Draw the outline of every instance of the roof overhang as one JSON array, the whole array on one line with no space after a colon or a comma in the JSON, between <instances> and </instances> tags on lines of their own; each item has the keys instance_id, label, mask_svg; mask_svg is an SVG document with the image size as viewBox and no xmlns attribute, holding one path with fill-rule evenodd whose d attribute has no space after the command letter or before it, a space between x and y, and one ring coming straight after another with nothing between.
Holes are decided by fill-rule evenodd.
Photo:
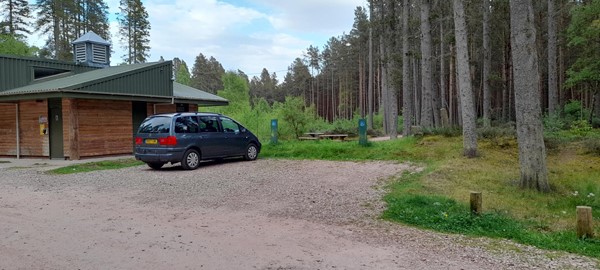
<instances>
[{"instance_id":1,"label":"roof overhang","mask_svg":"<svg viewBox=\"0 0 600 270\"><path fill-rule=\"evenodd\" d=\"M97 92L83 92L78 90L58 89L52 89L34 93L22 93L7 95L3 95L0 92L0 102L11 102L23 100L35 100L53 98L68 98L91 99L116 100L127 101L140 101L158 103L180 103L195 104L205 106L224 106L230 103L224 99L216 99L212 100L208 99L201 99L189 97L175 96L170 97L166 96L135 95L119 93Z\"/></svg>"}]
</instances>

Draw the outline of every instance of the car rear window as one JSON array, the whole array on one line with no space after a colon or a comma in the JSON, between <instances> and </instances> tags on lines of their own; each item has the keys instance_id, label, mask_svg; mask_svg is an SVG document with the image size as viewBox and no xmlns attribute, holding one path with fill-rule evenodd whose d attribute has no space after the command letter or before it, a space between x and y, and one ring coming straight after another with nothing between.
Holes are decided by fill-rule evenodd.
<instances>
[{"instance_id":1,"label":"car rear window","mask_svg":"<svg viewBox=\"0 0 600 270\"><path fill-rule=\"evenodd\" d=\"M140 126L138 133L169 133L170 131L170 127L172 118L170 117L153 117L145 120Z\"/></svg>"}]
</instances>

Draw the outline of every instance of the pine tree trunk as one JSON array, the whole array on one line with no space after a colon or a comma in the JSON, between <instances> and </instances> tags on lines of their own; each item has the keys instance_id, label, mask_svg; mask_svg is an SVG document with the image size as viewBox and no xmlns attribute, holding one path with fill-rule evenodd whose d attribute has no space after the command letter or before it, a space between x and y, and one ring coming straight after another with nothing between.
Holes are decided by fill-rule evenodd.
<instances>
[{"instance_id":1,"label":"pine tree trunk","mask_svg":"<svg viewBox=\"0 0 600 270\"><path fill-rule=\"evenodd\" d=\"M432 43L430 21L430 0L421 0L420 10L421 26L420 25L421 33L421 47L422 61L421 65L422 71L421 77L422 81L422 86L421 122L420 124L423 128L427 128L429 129L434 127L433 103L432 88Z\"/></svg>"},{"instance_id":2,"label":"pine tree trunk","mask_svg":"<svg viewBox=\"0 0 600 270\"><path fill-rule=\"evenodd\" d=\"M455 51L453 47L451 45L450 47L450 54L451 54L449 62L449 90L448 88L449 95L448 93L449 104L448 108L449 112L449 121L454 127L458 123L456 119L455 108L455 90L456 82L455 84L456 79L455 66L455 60L454 55Z\"/></svg>"},{"instance_id":3,"label":"pine tree trunk","mask_svg":"<svg viewBox=\"0 0 600 270\"><path fill-rule=\"evenodd\" d=\"M554 0L548 0L548 113L553 114L557 112L558 104L558 94L557 75L558 77L557 68L557 62L556 55L557 55L556 14Z\"/></svg>"},{"instance_id":4,"label":"pine tree trunk","mask_svg":"<svg viewBox=\"0 0 600 270\"><path fill-rule=\"evenodd\" d=\"M489 127L491 124L491 118L490 114L491 110L491 101L490 80L489 78L491 66L491 59L490 36L490 22L489 17L491 5L490 0L484 0L483 3L483 70L482 78L483 88L483 118L484 126Z\"/></svg>"},{"instance_id":5,"label":"pine tree trunk","mask_svg":"<svg viewBox=\"0 0 600 270\"><path fill-rule=\"evenodd\" d=\"M439 73L440 79L440 90L441 108L446 110L446 114L448 111L447 92L447 88L445 74L446 76L445 64L446 66L445 57L445 47L446 43L444 41L445 37L444 36L444 20L441 19L439 24L440 30L440 75Z\"/></svg>"},{"instance_id":6,"label":"pine tree trunk","mask_svg":"<svg viewBox=\"0 0 600 270\"><path fill-rule=\"evenodd\" d=\"M521 178L520 176L520 187L534 189L544 192L549 192L550 188L548 183L546 163L546 153L543 138L539 85L538 60L536 46L536 32L532 5L530 0L510 0L512 52L517 132Z\"/></svg>"},{"instance_id":7,"label":"pine tree trunk","mask_svg":"<svg viewBox=\"0 0 600 270\"><path fill-rule=\"evenodd\" d=\"M466 23L463 4L462 0L454 0L454 18L457 53L457 66L460 94L461 111L463 122L463 151L465 156L471 158L477 156L477 144L476 121L475 109L471 81L468 49L468 45Z\"/></svg>"},{"instance_id":8,"label":"pine tree trunk","mask_svg":"<svg viewBox=\"0 0 600 270\"><path fill-rule=\"evenodd\" d=\"M411 135L411 127L413 124L413 119L412 100L413 102L412 92L410 88L410 81L409 60L410 58L409 53L408 32L409 0L403 0L402 7L403 8L402 15L402 71L403 77L402 81L403 105L403 115L404 119L403 128L403 136L407 136Z\"/></svg>"},{"instance_id":9,"label":"pine tree trunk","mask_svg":"<svg viewBox=\"0 0 600 270\"><path fill-rule=\"evenodd\" d=\"M411 57L412 62L413 78L413 85L414 93L413 91L414 109L415 121L413 122L417 125L421 123L421 90L422 90L419 86L419 68L418 59L414 57Z\"/></svg>"},{"instance_id":10,"label":"pine tree trunk","mask_svg":"<svg viewBox=\"0 0 600 270\"><path fill-rule=\"evenodd\" d=\"M370 7L370 18L369 35L369 39L368 43L369 49L368 63L369 67L368 80L368 91L367 95L368 95L367 99L368 105L368 112L367 127L372 130L374 127L373 121L374 121L373 117L374 93L374 82L373 47L373 7L371 2Z\"/></svg>"}]
</instances>

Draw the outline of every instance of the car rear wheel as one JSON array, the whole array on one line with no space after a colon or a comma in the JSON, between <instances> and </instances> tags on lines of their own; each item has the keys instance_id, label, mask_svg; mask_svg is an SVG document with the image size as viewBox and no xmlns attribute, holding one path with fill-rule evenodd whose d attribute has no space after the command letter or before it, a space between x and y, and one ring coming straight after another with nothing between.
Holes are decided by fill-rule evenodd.
<instances>
[{"instance_id":1,"label":"car rear wheel","mask_svg":"<svg viewBox=\"0 0 600 270\"><path fill-rule=\"evenodd\" d=\"M161 169L164 164L165 163L147 163L147 164L150 168L158 170L159 169Z\"/></svg>"},{"instance_id":2,"label":"car rear wheel","mask_svg":"<svg viewBox=\"0 0 600 270\"><path fill-rule=\"evenodd\" d=\"M258 155L258 149L256 145L252 143L248 145L246 150L245 157L244 155L245 160L251 161L256 159Z\"/></svg>"},{"instance_id":3,"label":"car rear wheel","mask_svg":"<svg viewBox=\"0 0 600 270\"><path fill-rule=\"evenodd\" d=\"M199 152L193 149L188 149L185 153L181 162L181 165L184 169L189 170L193 170L198 168L200 163L200 156Z\"/></svg>"}]
</instances>

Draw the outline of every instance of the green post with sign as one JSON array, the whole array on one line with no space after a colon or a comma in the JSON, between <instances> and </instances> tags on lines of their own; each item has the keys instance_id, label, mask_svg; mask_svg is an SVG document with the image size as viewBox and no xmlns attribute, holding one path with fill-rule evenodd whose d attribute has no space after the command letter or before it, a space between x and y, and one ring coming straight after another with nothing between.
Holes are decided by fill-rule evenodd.
<instances>
[{"instance_id":1,"label":"green post with sign","mask_svg":"<svg viewBox=\"0 0 600 270\"><path fill-rule=\"evenodd\" d=\"M363 146L364 146L368 145L367 132L367 124L365 119L359 119L359 144Z\"/></svg>"},{"instance_id":2,"label":"green post with sign","mask_svg":"<svg viewBox=\"0 0 600 270\"><path fill-rule=\"evenodd\" d=\"M278 142L278 120L276 119L272 119L271 122L271 143L273 144L277 144Z\"/></svg>"}]
</instances>

